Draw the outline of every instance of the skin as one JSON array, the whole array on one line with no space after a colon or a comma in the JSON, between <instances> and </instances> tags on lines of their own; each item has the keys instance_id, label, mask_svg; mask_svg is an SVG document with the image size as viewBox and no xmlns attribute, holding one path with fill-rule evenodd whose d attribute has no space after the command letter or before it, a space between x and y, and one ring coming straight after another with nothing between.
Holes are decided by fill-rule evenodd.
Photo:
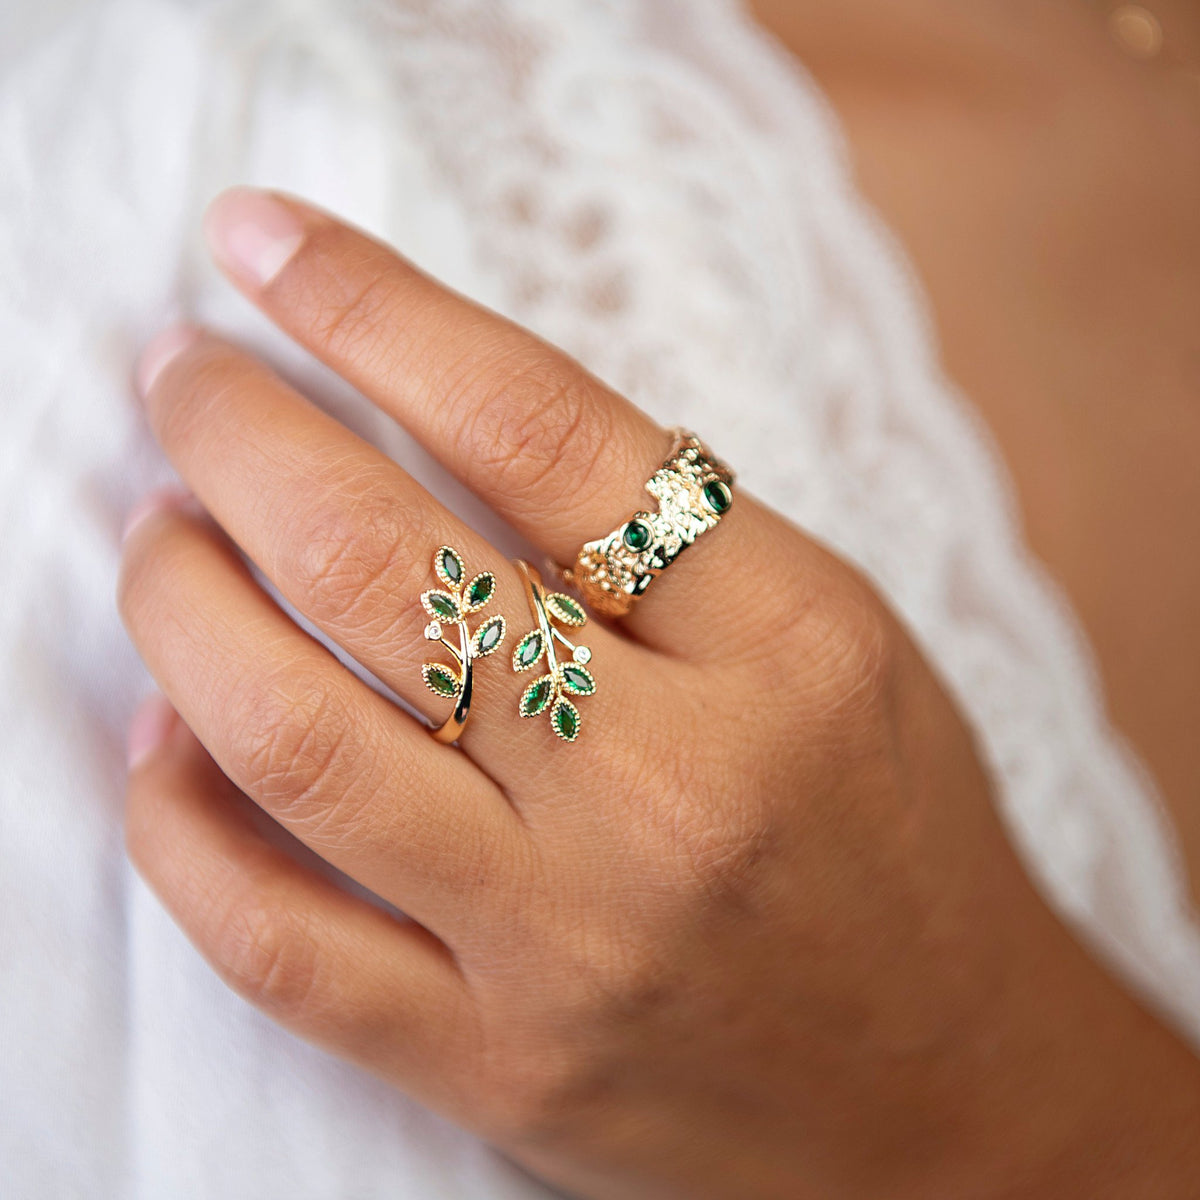
<instances>
[{"instance_id":1,"label":"skin","mask_svg":"<svg viewBox=\"0 0 1200 1200\"><path fill-rule=\"evenodd\" d=\"M1113 718L1156 778L1176 824L1196 893L1200 872L1200 626L1195 617L1200 583L1200 440L1200 223L1200 9L1193 0L1147 0L1166 28L1168 64L1137 62L1113 44L1096 5L1076 0L979 0L967 5L949 0L857 0L825 5L748 0L755 17L802 60L836 105L852 149L858 183L903 241L933 305L946 367L987 421L1012 474L1029 544L1063 585L1096 651Z\"/></svg>"},{"instance_id":2,"label":"skin","mask_svg":"<svg viewBox=\"0 0 1200 1200\"><path fill-rule=\"evenodd\" d=\"M997 1198L1191 1196L1200 1166L1200 1063L1081 949L1034 893L1003 835L968 731L909 637L861 577L743 490L719 527L700 538L620 624L588 624L597 694L579 700L585 726L574 746L515 713L524 682L501 653L478 664L473 716L457 748L437 744L414 718L367 687L269 601L237 556L240 547L302 613L432 721L448 708L423 688L422 590L434 585L431 552L445 542L498 581L494 605L517 635L531 624L515 568L394 465L228 341L195 329L169 332L146 350L138 374L149 424L201 505L164 497L140 511L124 543L118 602L129 631L167 697L141 717L129 787L126 837L133 861L198 948L230 985L289 1029L366 1068L485 1137L515 1160L573 1195L600 1198ZM416 435L454 473L555 560L633 512L671 439L636 408L545 342L443 287L387 248L299 201L239 189L218 198L207 224L216 255L233 282L274 321ZM346 893L268 836L271 821L410 918ZM776 564L771 588L740 568L760 554Z\"/></svg>"}]
</instances>

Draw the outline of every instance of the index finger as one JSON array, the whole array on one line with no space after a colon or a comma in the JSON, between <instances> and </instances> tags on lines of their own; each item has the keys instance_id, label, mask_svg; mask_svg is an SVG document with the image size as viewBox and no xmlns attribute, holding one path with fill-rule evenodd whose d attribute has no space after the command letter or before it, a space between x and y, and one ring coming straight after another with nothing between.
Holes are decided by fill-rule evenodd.
<instances>
[{"instance_id":1,"label":"index finger","mask_svg":"<svg viewBox=\"0 0 1200 1200\"><path fill-rule=\"evenodd\" d=\"M452 291L373 238L292 197L237 187L216 198L205 219L217 259L243 291L277 323L408 429L454 474L557 562L570 565L584 542L604 536L649 505L644 486L671 449L672 437L646 414L561 351L509 320ZM792 525L741 495L718 529L698 539L632 610L625 625L660 650L716 653L718 648L734 651L747 637L743 613L750 608L767 621L795 610L797 594L813 585L811 577L785 578L802 568L806 541ZM745 562L772 562L775 586L765 590ZM783 539L795 539L799 555L778 554Z\"/></svg>"}]
</instances>

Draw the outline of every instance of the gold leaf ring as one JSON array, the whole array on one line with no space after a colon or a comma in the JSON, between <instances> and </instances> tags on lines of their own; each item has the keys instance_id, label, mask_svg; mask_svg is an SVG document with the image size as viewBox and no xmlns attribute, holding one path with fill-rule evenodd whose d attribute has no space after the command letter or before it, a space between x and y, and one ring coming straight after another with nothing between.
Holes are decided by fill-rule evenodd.
<instances>
[{"instance_id":1,"label":"gold leaf ring","mask_svg":"<svg viewBox=\"0 0 1200 1200\"><path fill-rule=\"evenodd\" d=\"M421 604L432 619L423 632L428 640L438 642L451 653L453 664L426 662L422 667L423 679L433 694L455 702L449 718L431 732L438 742L451 743L459 737L469 717L472 693L472 667L475 660L490 655L502 645L506 634L505 618L497 613L481 622L472 633L467 624L468 618L482 610L495 595L495 578L489 571L478 574L468 581L463 557L454 549L443 544L434 554L434 571L444 587L430 589L420 595ZM458 646L446 638L445 631L452 624L458 631Z\"/></svg>"}]
</instances>

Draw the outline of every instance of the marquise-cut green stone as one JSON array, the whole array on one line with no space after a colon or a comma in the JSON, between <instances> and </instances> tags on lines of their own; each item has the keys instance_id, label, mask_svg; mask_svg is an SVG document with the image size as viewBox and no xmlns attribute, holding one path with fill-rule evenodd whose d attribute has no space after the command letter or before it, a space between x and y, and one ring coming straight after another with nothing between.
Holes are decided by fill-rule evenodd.
<instances>
[{"instance_id":1,"label":"marquise-cut green stone","mask_svg":"<svg viewBox=\"0 0 1200 1200\"><path fill-rule=\"evenodd\" d=\"M452 621L457 620L458 616L454 603L445 595L434 592L429 594L429 605L435 612L439 616Z\"/></svg>"},{"instance_id":2,"label":"marquise-cut green stone","mask_svg":"<svg viewBox=\"0 0 1200 1200\"><path fill-rule=\"evenodd\" d=\"M556 704L551 716L552 723L557 733L565 740L569 742L576 739L579 729L579 716L577 710L568 701L562 700Z\"/></svg>"},{"instance_id":3,"label":"marquise-cut green stone","mask_svg":"<svg viewBox=\"0 0 1200 1200\"><path fill-rule=\"evenodd\" d=\"M712 510L719 515L724 513L730 508L732 501L732 494L728 486L720 480L712 480L704 485L703 492L704 499Z\"/></svg>"},{"instance_id":4,"label":"marquise-cut green stone","mask_svg":"<svg viewBox=\"0 0 1200 1200\"><path fill-rule=\"evenodd\" d=\"M468 590L468 602L474 607L479 607L487 603L492 594L494 586L494 577L489 574L483 574L473 580Z\"/></svg>"},{"instance_id":5,"label":"marquise-cut green stone","mask_svg":"<svg viewBox=\"0 0 1200 1200\"><path fill-rule=\"evenodd\" d=\"M479 648L482 653L488 653L495 649L503 635L503 624L499 621L495 621L486 625L479 640Z\"/></svg>"},{"instance_id":6,"label":"marquise-cut green stone","mask_svg":"<svg viewBox=\"0 0 1200 1200\"><path fill-rule=\"evenodd\" d=\"M462 580L463 566L461 560L450 549L443 549L441 559L442 569L445 576L454 585L458 585Z\"/></svg>"},{"instance_id":7,"label":"marquise-cut green stone","mask_svg":"<svg viewBox=\"0 0 1200 1200\"><path fill-rule=\"evenodd\" d=\"M569 624L578 626L583 624L587 621L586 612L570 597L560 593L553 593L546 597L546 606L553 615Z\"/></svg>"},{"instance_id":8,"label":"marquise-cut green stone","mask_svg":"<svg viewBox=\"0 0 1200 1200\"><path fill-rule=\"evenodd\" d=\"M457 694L457 682L447 669L432 665L426 672L426 681L432 690L443 697L452 698Z\"/></svg>"},{"instance_id":9,"label":"marquise-cut green stone","mask_svg":"<svg viewBox=\"0 0 1200 1200\"><path fill-rule=\"evenodd\" d=\"M522 716L533 716L543 711L552 694L552 680L549 676L545 676L531 684L522 697L520 709Z\"/></svg>"},{"instance_id":10,"label":"marquise-cut green stone","mask_svg":"<svg viewBox=\"0 0 1200 1200\"><path fill-rule=\"evenodd\" d=\"M651 539L651 532L648 526L640 520L630 521L623 532L623 540L628 547L637 552L647 547Z\"/></svg>"},{"instance_id":11,"label":"marquise-cut green stone","mask_svg":"<svg viewBox=\"0 0 1200 1200\"><path fill-rule=\"evenodd\" d=\"M595 680L586 669L574 664L565 664L563 668L563 676L565 684L572 693L583 695L591 695L595 690Z\"/></svg>"},{"instance_id":12,"label":"marquise-cut green stone","mask_svg":"<svg viewBox=\"0 0 1200 1200\"><path fill-rule=\"evenodd\" d=\"M523 669L533 665L541 655L542 647L542 637L540 632L535 631L525 636L518 646L516 653L518 667Z\"/></svg>"}]
</instances>

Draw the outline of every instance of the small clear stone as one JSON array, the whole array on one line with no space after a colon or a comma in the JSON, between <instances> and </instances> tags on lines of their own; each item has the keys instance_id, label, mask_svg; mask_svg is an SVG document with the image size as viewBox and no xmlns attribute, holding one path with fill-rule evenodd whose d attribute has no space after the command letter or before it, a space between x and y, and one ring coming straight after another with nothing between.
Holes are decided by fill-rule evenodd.
<instances>
[{"instance_id":1,"label":"small clear stone","mask_svg":"<svg viewBox=\"0 0 1200 1200\"><path fill-rule=\"evenodd\" d=\"M585 664L589 662L592 656L590 649L586 646L581 645L574 648L572 657L574 661L581 664Z\"/></svg>"},{"instance_id":2,"label":"small clear stone","mask_svg":"<svg viewBox=\"0 0 1200 1200\"><path fill-rule=\"evenodd\" d=\"M428 640L435 641L441 639L442 633L440 624L436 622L431 622L426 627L424 631L424 635Z\"/></svg>"}]
</instances>

